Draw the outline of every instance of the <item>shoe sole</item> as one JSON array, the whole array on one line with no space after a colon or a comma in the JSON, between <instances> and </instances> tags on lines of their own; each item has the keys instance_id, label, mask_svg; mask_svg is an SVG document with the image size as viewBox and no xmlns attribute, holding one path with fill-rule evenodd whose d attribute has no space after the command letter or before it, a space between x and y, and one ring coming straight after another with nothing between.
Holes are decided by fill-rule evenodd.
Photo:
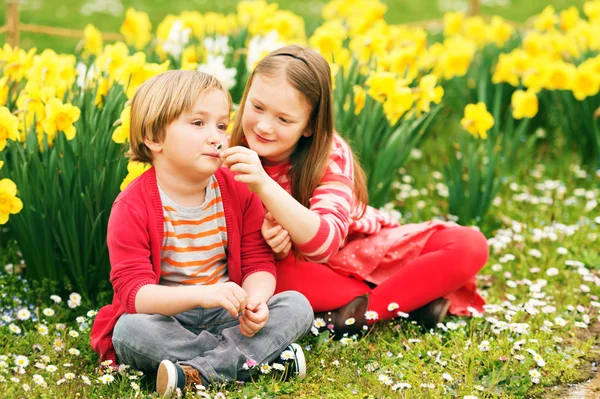
<instances>
[{"instance_id":1,"label":"shoe sole","mask_svg":"<svg viewBox=\"0 0 600 399\"><path fill-rule=\"evenodd\" d=\"M176 371L174 366L172 362L164 360L160 363L157 374L156 387L156 392L164 398L170 398L173 394L175 390L173 387L169 387L169 381L176 381Z\"/></svg>"},{"instance_id":2,"label":"shoe sole","mask_svg":"<svg viewBox=\"0 0 600 399\"><path fill-rule=\"evenodd\" d=\"M304 354L302 349L298 344L294 343L290 344L294 349L294 354L296 358L299 370L298 371L298 376L303 379L306 375L306 362Z\"/></svg>"}]
</instances>

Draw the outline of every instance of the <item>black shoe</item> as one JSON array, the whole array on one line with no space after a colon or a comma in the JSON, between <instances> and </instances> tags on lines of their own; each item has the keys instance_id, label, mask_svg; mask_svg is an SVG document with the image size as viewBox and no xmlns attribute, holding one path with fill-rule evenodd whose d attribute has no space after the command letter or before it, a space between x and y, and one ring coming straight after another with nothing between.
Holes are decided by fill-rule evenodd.
<instances>
[{"instance_id":1,"label":"black shoe","mask_svg":"<svg viewBox=\"0 0 600 399\"><path fill-rule=\"evenodd\" d=\"M361 333L366 324L366 318L365 314L368 309L368 294L364 294L364 295L357 297L347 304L328 312L315 313L314 317L323 319L326 325L333 325L334 338L341 338L346 334L350 336Z\"/></svg>"},{"instance_id":2,"label":"black shoe","mask_svg":"<svg viewBox=\"0 0 600 399\"><path fill-rule=\"evenodd\" d=\"M435 300L424 306L409 313L409 320L413 320L427 329L435 328L446 316L450 305L450 301L442 297Z\"/></svg>"},{"instance_id":3,"label":"black shoe","mask_svg":"<svg viewBox=\"0 0 600 399\"><path fill-rule=\"evenodd\" d=\"M304 378L306 375L306 362L304 354L301 346L295 343L291 343L280 355L280 360L285 368L283 380L287 380L293 377Z\"/></svg>"}]
</instances>

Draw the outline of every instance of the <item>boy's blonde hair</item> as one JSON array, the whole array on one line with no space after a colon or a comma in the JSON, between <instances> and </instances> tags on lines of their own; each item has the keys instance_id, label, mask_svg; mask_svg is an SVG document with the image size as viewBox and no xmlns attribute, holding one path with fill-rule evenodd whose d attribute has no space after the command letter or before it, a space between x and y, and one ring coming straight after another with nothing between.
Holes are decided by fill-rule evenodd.
<instances>
[{"instance_id":1,"label":"boy's blonde hair","mask_svg":"<svg viewBox=\"0 0 600 399\"><path fill-rule=\"evenodd\" d=\"M200 96L214 90L222 90L227 97L230 111L232 106L232 101L229 93L214 76L199 71L187 70L172 70L160 74L144 82L137 91L132 101L130 117L130 147L129 156L132 161L152 163L152 155L150 150L144 143L145 138L155 142L160 142L164 139L166 127L178 118L185 112L190 112Z\"/></svg>"}]
</instances>

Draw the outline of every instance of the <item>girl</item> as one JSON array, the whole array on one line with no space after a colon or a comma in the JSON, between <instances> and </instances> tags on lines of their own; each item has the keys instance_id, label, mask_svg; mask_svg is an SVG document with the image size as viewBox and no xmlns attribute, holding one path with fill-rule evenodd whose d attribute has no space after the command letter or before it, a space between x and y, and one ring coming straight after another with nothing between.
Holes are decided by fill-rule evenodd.
<instances>
[{"instance_id":1,"label":"girl","mask_svg":"<svg viewBox=\"0 0 600 399\"><path fill-rule=\"evenodd\" d=\"M286 46L271 53L256 66L247 83L230 140L231 147L223 152L224 164L261 199L267 211L261 232L276 256L278 277L276 291L297 290L308 298L315 312L329 312L322 315L338 335L357 332L366 323L394 318L400 312L411 312L427 327L434 327L448 312L467 316L469 306L481 312L484 301L476 290L475 276L487 261L488 249L486 238L477 230L437 221L401 226L379 211L368 206L364 172L353 156L350 147L334 130L331 75L328 63L315 51L297 46Z\"/></svg>"}]
</instances>

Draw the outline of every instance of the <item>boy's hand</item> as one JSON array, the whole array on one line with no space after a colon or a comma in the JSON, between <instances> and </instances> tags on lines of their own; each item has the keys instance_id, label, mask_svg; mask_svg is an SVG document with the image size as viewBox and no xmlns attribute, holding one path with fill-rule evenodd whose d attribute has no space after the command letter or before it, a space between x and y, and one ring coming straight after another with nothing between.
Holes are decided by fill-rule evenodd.
<instances>
[{"instance_id":1,"label":"boy's hand","mask_svg":"<svg viewBox=\"0 0 600 399\"><path fill-rule=\"evenodd\" d=\"M236 317L246 309L247 297L246 291L238 285L232 282L225 282L227 283L210 285L201 287L201 294L198 302L198 306L208 309L211 308L222 307L228 311L233 317Z\"/></svg>"},{"instance_id":2,"label":"boy's hand","mask_svg":"<svg viewBox=\"0 0 600 399\"><path fill-rule=\"evenodd\" d=\"M269 317L269 311L266 302L262 301L256 304L248 304L244 313L239 319L240 325L241 334L247 337L252 337L266 325Z\"/></svg>"},{"instance_id":3,"label":"boy's hand","mask_svg":"<svg viewBox=\"0 0 600 399\"><path fill-rule=\"evenodd\" d=\"M275 254L277 254L277 258L281 259L287 255L291 249L292 245L291 239L287 230L282 227L272 216L269 211L265 216L261 229L262 236Z\"/></svg>"},{"instance_id":4,"label":"boy's hand","mask_svg":"<svg viewBox=\"0 0 600 399\"><path fill-rule=\"evenodd\" d=\"M237 146L226 149L219 155L224 160L222 165L232 170L230 171L238 174L234 177L237 182L246 183L250 191L256 193L260 193L265 187L267 182L270 178L264 170L258 154L254 151L242 146Z\"/></svg>"}]
</instances>

